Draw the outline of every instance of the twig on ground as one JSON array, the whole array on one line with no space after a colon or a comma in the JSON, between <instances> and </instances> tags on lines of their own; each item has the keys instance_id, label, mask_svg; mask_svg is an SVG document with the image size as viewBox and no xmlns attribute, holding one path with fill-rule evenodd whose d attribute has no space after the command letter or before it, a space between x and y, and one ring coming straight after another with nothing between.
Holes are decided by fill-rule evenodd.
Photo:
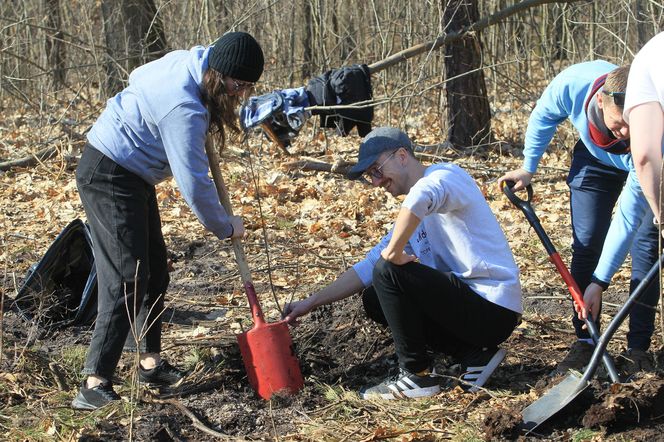
<instances>
[{"instance_id":1,"label":"twig on ground","mask_svg":"<svg viewBox=\"0 0 664 442\"><path fill-rule=\"evenodd\" d=\"M164 399L179 398L188 396L194 394L210 391L218 388L224 385L224 378L219 378L203 384L199 384L191 388L185 389L180 390L169 393L162 393L158 395L159 399Z\"/></svg>"},{"instance_id":2,"label":"twig on ground","mask_svg":"<svg viewBox=\"0 0 664 442\"><path fill-rule=\"evenodd\" d=\"M272 400L270 400L268 406L269 406L268 410L268 414L270 419L270 421L272 428L273 434L276 440L279 440L279 437L277 433L274 418L272 406Z\"/></svg>"},{"instance_id":3,"label":"twig on ground","mask_svg":"<svg viewBox=\"0 0 664 442\"><path fill-rule=\"evenodd\" d=\"M535 295L531 296L525 296L524 299L544 299L559 300L563 300L569 298L566 296L550 296L538 295Z\"/></svg>"},{"instance_id":4,"label":"twig on ground","mask_svg":"<svg viewBox=\"0 0 664 442\"><path fill-rule=\"evenodd\" d=\"M48 365L50 371L60 391L68 391L69 389L64 375L63 375L61 367L55 362L50 362Z\"/></svg>"},{"instance_id":5,"label":"twig on ground","mask_svg":"<svg viewBox=\"0 0 664 442\"><path fill-rule=\"evenodd\" d=\"M130 400L130 404L134 404L139 399L140 389L138 374L140 362L140 341L141 339L136 329L137 321L137 304L138 274L141 261L138 259L136 265L134 279L133 306L133 316L129 310L127 288L125 285L124 303L130 322L130 330L135 342L134 365L131 377ZM134 416L135 407L133 405L130 410L129 440L133 440Z\"/></svg>"},{"instance_id":6,"label":"twig on ground","mask_svg":"<svg viewBox=\"0 0 664 442\"><path fill-rule=\"evenodd\" d=\"M361 358L360 364L364 363L369 355L372 350L373 352L373 350L377 343L379 339L378 336L372 343L369 347L362 359Z\"/></svg>"},{"instance_id":7,"label":"twig on ground","mask_svg":"<svg viewBox=\"0 0 664 442\"><path fill-rule=\"evenodd\" d=\"M226 333L219 333L218 336L222 338L216 338L208 336L204 336L187 338L187 340L179 340L172 342L169 346L165 346L162 350L164 351L177 346L200 346L215 347L236 345L236 336Z\"/></svg>"},{"instance_id":8,"label":"twig on ground","mask_svg":"<svg viewBox=\"0 0 664 442\"><path fill-rule=\"evenodd\" d=\"M170 399L146 398L149 402L163 404L168 404L173 406L192 421L193 426L198 429L209 435L219 439L231 441L248 442L248 440L230 436L215 430L205 425L196 415L180 402L175 399Z\"/></svg>"},{"instance_id":9,"label":"twig on ground","mask_svg":"<svg viewBox=\"0 0 664 442\"><path fill-rule=\"evenodd\" d=\"M339 442L344 442L348 440L353 436L359 432L361 428L357 428L347 434L346 436L339 440Z\"/></svg>"},{"instance_id":10,"label":"twig on ground","mask_svg":"<svg viewBox=\"0 0 664 442\"><path fill-rule=\"evenodd\" d=\"M4 332L4 327L3 329L4 321L4 309L5 289L6 283L8 276L8 259L4 259L3 280L3 284L1 289L0 287L0 366L2 366L3 357L4 351L4 338L3 340ZM5 246L7 245L5 241L2 242ZM5 254L7 257L7 250L5 250Z\"/></svg>"}]
</instances>

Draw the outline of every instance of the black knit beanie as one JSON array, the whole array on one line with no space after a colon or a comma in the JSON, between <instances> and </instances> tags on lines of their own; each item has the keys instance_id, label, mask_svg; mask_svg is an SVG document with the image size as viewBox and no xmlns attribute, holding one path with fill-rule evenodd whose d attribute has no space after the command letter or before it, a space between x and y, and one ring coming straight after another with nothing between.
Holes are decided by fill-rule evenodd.
<instances>
[{"instance_id":1,"label":"black knit beanie","mask_svg":"<svg viewBox=\"0 0 664 442\"><path fill-rule=\"evenodd\" d=\"M231 32L225 34L218 39L210 51L208 61L209 67L228 77L238 80L254 83L258 81L263 71L264 63L264 59L262 50L259 44L250 34L243 32Z\"/></svg>"}]
</instances>

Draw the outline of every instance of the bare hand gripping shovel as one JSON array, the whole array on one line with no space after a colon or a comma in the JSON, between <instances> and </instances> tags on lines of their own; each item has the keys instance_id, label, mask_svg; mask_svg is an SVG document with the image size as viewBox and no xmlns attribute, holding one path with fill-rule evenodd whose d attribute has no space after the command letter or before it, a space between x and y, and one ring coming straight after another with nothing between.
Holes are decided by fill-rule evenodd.
<instances>
[{"instance_id":1,"label":"bare hand gripping shovel","mask_svg":"<svg viewBox=\"0 0 664 442\"><path fill-rule=\"evenodd\" d=\"M593 321L589 317L585 322L590 334L596 345L593 355L581 378L574 372L570 372L566 378L533 403L523 410L521 428L530 432L550 418L570 403L587 387L599 364L601 358L613 383L619 383L620 380L612 360L605 350L608 343L619 326L642 294L655 279L659 271L659 263L655 263L649 272L613 319L603 334L598 339L598 331ZM534 192L529 184L527 188L528 200L523 200L517 197L511 189L514 183L506 181L501 187L503 191L511 202L523 211L526 217L545 247L551 260L562 276L574 300L578 306L583 307L583 296L578 286L565 266L552 243L544 231L542 226L530 203Z\"/></svg>"},{"instance_id":2,"label":"bare hand gripping shovel","mask_svg":"<svg viewBox=\"0 0 664 442\"><path fill-rule=\"evenodd\" d=\"M237 335L240 350L250 384L262 399L270 399L274 393L293 394L300 390L303 386L303 380L298 360L295 354L287 322L266 323L259 303L257 299L241 240L237 238L231 239L238 267L249 303L255 325L251 330ZM222 178L217 154L209 140L206 144L206 149L213 178L222 205L229 216L233 215L229 197Z\"/></svg>"}]
</instances>

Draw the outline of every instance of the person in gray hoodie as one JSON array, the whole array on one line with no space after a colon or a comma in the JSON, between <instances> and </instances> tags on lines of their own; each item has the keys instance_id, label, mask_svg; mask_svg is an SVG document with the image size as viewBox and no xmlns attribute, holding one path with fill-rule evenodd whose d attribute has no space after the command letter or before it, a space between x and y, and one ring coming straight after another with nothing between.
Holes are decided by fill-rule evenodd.
<instances>
[{"instance_id":1,"label":"person in gray hoodie","mask_svg":"<svg viewBox=\"0 0 664 442\"><path fill-rule=\"evenodd\" d=\"M227 129L238 131L235 110L240 100L263 74L264 58L261 47L251 35L243 32L223 34L211 47L196 46L190 50L177 50L132 71L127 87L108 101L106 107L87 135L87 142L76 172L77 186L92 234L98 283L98 313L83 371L87 376L72 403L74 409L94 410L120 398L113 389L112 380L131 326L139 333L139 377L143 382L160 385L170 385L178 382L185 374L161 358L161 315L164 308L164 295L169 282L166 245L164 241L155 190L155 184L173 176L184 199L202 224L220 239L244 236L242 218L228 215L220 204L215 186L208 174L209 163L205 150L206 137L211 136L223 147Z\"/></svg>"},{"instance_id":2,"label":"person in gray hoodie","mask_svg":"<svg viewBox=\"0 0 664 442\"><path fill-rule=\"evenodd\" d=\"M374 186L383 188L393 196L406 195L393 228L366 256L332 283L305 299L287 304L285 308L285 320L291 323L318 307L345 298L361 291L365 310L370 318L390 328L399 364L399 372L382 382L361 391L362 397L388 399L426 397L440 392L439 380L432 368L431 350L455 357L462 367L462 384L472 392L482 387L505 356L505 350L497 346L509 337L520 321L522 306L519 272L506 238L476 183L464 170L454 164L442 163L425 166L415 158L411 141L405 133L395 128L383 127L369 132L360 145L358 163L351 169L350 178L359 178L364 173Z\"/></svg>"}]
</instances>

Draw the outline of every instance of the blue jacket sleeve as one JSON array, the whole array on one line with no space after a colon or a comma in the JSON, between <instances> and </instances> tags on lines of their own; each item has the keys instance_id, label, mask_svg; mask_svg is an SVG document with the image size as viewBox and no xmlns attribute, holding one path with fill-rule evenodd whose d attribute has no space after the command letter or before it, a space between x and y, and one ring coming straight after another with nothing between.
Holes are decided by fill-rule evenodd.
<instances>
[{"instance_id":1,"label":"blue jacket sleeve","mask_svg":"<svg viewBox=\"0 0 664 442\"><path fill-rule=\"evenodd\" d=\"M564 71L550 83L543 93L530 116L525 136L524 147L524 162L523 167L526 171L534 173L542 156L552 139L559 125L570 116L573 104L573 99L569 84L564 80Z\"/></svg>"},{"instance_id":2,"label":"blue jacket sleeve","mask_svg":"<svg viewBox=\"0 0 664 442\"><path fill-rule=\"evenodd\" d=\"M647 202L640 188L636 175L633 170L629 175L620 197L618 205L607 234L599 261L594 273L593 277L607 285L610 283L611 279L623 263L628 253L634 238L642 222L653 222L645 218L649 212Z\"/></svg>"},{"instance_id":3,"label":"blue jacket sleeve","mask_svg":"<svg viewBox=\"0 0 664 442\"><path fill-rule=\"evenodd\" d=\"M174 109L158 123L159 129L171 170L179 188L186 202L203 225L221 239L229 237L232 233L232 228L228 215L220 204L216 188L208 174L209 162L204 147L208 128L207 113L201 112L199 103L184 103Z\"/></svg>"}]
</instances>

